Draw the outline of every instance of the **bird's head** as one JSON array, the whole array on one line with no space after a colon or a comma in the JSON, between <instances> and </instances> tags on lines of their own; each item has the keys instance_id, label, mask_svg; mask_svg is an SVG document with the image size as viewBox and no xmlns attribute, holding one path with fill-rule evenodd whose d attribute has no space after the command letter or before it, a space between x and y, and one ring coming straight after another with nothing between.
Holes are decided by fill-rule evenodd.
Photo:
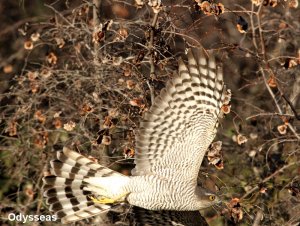
<instances>
[{"instance_id":1,"label":"bird's head","mask_svg":"<svg viewBox=\"0 0 300 226\"><path fill-rule=\"evenodd\" d=\"M208 190L201 187L197 186L196 191L197 200L197 204L199 207L199 209L202 209L207 208L214 205L221 203L221 199L214 193Z\"/></svg>"}]
</instances>

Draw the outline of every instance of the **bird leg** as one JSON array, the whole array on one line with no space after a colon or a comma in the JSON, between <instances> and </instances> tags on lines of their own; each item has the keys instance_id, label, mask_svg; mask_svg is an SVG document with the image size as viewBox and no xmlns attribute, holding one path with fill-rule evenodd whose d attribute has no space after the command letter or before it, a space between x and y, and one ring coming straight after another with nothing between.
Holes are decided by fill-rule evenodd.
<instances>
[{"instance_id":1,"label":"bird leg","mask_svg":"<svg viewBox=\"0 0 300 226\"><path fill-rule=\"evenodd\" d=\"M94 203L105 204L113 204L117 202L121 202L125 200L126 196L130 193L124 193L120 195L113 198L103 197L104 196L96 198L91 196L89 196Z\"/></svg>"}]
</instances>

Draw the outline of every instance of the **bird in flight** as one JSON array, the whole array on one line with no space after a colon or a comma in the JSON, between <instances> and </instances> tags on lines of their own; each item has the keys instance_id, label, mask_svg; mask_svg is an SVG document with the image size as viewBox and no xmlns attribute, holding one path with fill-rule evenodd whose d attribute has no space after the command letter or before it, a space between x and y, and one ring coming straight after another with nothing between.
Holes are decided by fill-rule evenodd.
<instances>
[{"instance_id":1,"label":"bird in flight","mask_svg":"<svg viewBox=\"0 0 300 226\"><path fill-rule=\"evenodd\" d=\"M197 185L197 179L200 166L207 150L215 137L224 99L224 88L222 68L217 66L213 56L207 57L203 50L196 49L189 49L187 53L188 62L186 63L180 58L178 74L167 83L155 100L149 111L145 113L136 136L135 167L132 172L132 176L126 176L99 164L66 147L61 151L57 153L57 158L51 161L51 176L43 177L44 187L44 195L49 206L63 222L67 223L91 217L110 210L112 204L126 201L131 205L141 207L148 210L159 210L192 211L203 209L219 203L220 199L217 195Z\"/></svg>"}]
</instances>

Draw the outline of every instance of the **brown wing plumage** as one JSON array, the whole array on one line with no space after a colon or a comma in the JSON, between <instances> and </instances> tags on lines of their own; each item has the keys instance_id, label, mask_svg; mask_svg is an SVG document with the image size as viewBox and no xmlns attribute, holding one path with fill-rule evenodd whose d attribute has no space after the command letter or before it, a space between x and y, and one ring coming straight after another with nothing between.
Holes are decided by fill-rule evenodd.
<instances>
[{"instance_id":1,"label":"brown wing plumage","mask_svg":"<svg viewBox=\"0 0 300 226\"><path fill-rule=\"evenodd\" d=\"M215 136L216 128L218 124L218 116L222 105L223 79L221 68L216 66L215 59L211 55L208 59L202 51L196 51L188 50L188 62L187 66L181 59L179 62L179 72L166 86L156 98L154 103L150 110L145 114L140 126L136 139L136 151L135 160L136 166L133 172L134 175L155 174L172 174L176 177L176 172L182 172L187 171L187 166L194 170L185 175L186 179L194 178L197 174L205 152Z\"/></svg>"}]
</instances>

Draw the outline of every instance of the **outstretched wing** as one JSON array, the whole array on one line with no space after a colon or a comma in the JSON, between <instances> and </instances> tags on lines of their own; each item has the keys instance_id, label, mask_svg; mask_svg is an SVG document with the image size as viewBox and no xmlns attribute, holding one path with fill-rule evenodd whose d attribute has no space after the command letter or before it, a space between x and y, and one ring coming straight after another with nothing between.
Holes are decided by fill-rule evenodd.
<instances>
[{"instance_id":1,"label":"outstretched wing","mask_svg":"<svg viewBox=\"0 0 300 226\"><path fill-rule=\"evenodd\" d=\"M181 59L179 62L179 71L178 75L168 82L166 86L156 98L154 103L150 110L145 114L136 138L136 149L135 162L136 166L133 171L133 175L155 174L167 177L180 177L184 180L192 181L196 181L199 169L205 153L215 136L218 123L218 117L222 105L223 79L221 68L216 66L214 57L207 58L201 50L194 51L188 50L188 62L187 66Z\"/></svg>"}]
</instances>

